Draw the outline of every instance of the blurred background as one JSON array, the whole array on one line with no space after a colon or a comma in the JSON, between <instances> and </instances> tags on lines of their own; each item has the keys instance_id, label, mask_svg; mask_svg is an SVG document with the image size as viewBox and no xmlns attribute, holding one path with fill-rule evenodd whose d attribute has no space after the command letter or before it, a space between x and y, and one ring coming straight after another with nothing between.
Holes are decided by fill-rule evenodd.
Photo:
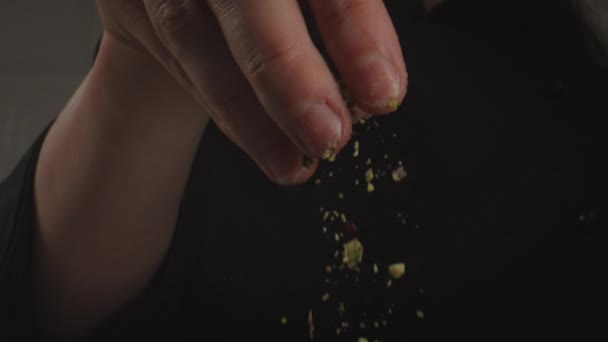
<instances>
[{"instance_id":1,"label":"blurred background","mask_svg":"<svg viewBox=\"0 0 608 342\"><path fill-rule=\"evenodd\" d=\"M91 63L96 42L101 33L101 25L97 16L95 1L71 0L50 1L46 0L0 0L0 181L6 177L39 133L60 111L85 75Z\"/></svg>"}]
</instances>

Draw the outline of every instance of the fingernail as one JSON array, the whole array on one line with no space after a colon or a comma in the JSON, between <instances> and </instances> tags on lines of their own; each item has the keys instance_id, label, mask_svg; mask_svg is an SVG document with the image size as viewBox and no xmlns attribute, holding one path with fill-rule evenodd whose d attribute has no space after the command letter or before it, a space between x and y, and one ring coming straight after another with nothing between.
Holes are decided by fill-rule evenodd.
<instances>
[{"instance_id":1,"label":"fingernail","mask_svg":"<svg viewBox=\"0 0 608 342\"><path fill-rule=\"evenodd\" d=\"M377 55L373 55L361 59L358 64L359 74L362 83L367 88L361 96L363 101L368 105L379 110L386 111L394 111L399 104L400 86L399 76L395 67L385 58Z\"/></svg>"},{"instance_id":2,"label":"fingernail","mask_svg":"<svg viewBox=\"0 0 608 342\"><path fill-rule=\"evenodd\" d=\"M308 108L302 117L304 121L303 126L296 134L302 149L309 156L321 157L327 150L335 149L342 134L342 121L338 114L332 110L325 104L314 104Z\"/></svg>"}]
</instances>

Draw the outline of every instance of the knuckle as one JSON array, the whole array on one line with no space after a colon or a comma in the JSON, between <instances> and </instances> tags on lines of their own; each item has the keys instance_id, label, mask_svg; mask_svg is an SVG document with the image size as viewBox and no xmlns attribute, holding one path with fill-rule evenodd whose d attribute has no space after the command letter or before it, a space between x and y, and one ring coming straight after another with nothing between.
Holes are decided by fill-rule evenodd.
<instances>
[{"instance_id":1,"label":"knuckle","mask_svg":"<svg viewBox=\"0 0 608 342\"><path fill-rule=\"evenodd\" d=\"M207 5L211 8L218 19L230 19L236 17L237 9L238 5L238 1L222 0L207 0Z\"/></svg>"},{"instance_id":2,"label":"knuckle","mask_svg":"<svg viewBox=\"0 0 608 342\"><path fill-rule=\"evenodd\" d=\"M166 42L168 41L172 42L181 40L185 35L189 34L189 25L191 17L191 13L192 5L191 0L158 0L153 3L152 11L153 17L159 30L160 38Z\"/></svg>"},{"instance_id":3,"label":"knuckle","mask_svg":"<svg viewBox=\"0 0 608 342\"><path fill-rule=\"evenodd\" d=\"M344 21L353 13L358 13L365 12L366 8L370 5L370 0L340 0L335 2L333 6L329 6L325 12L320 14L323 20L332 22L336 22L340 23Z\"/></svg>"},{"instance_id":4,"label":"knuckle","mask_svg":"<svg viewBox=\"0 0 608 342\"><path fill-rule=\"evenodd\" d=\"M288 65L301 55L301 51L295 42L286 44L282 42L275 42L277 41L268 43L264 46L257 46L253 48L247 53L246 72L254 79L260 78L274 71L278 68L283 67Z\"/></svg>"}]
</instances>

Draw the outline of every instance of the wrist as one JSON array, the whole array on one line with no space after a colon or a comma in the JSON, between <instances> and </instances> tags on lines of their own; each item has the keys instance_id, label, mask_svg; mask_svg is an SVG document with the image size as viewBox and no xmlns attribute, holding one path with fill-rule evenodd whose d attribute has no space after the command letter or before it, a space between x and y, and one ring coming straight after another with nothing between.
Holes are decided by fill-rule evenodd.
<instances>
[{"instance_id":1,"label":"wrist","mask_svg":"<svg viewBox=\"0 0 608 342\"><path fill-rule=\"evenodd\" d=\"M116 120L124 124L144 120L177 121L187 120L190 125L200 126L205 124L208 120L208 116L203 108L175 79L155 58L148 53L106 33L103 38L96 60L86 82L85 92L90 101L107 110L102 110L104 116L111 120Z\"/></svg>"}]
</instances>

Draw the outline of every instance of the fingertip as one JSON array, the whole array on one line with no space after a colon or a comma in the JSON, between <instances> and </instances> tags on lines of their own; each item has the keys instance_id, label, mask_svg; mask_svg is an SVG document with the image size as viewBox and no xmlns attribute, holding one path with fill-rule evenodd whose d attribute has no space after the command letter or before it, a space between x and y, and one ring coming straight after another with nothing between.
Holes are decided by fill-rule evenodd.
<instances>
[{"instance_id":1,"label":"fingertip","mask_svg":"<svg viewBox=\"0 0 608 342\"><path fill-rule=\"evenodd\" d=\"M271 180L280 185L285 186L293 186L300 185L305 183L311 178L315 171L318 165L318 159L314 159L306 157L302 157L307 161L300 160L300 164L286 169L278 170L274 172L270 175Z\"/></svg>"}]
</instances>

